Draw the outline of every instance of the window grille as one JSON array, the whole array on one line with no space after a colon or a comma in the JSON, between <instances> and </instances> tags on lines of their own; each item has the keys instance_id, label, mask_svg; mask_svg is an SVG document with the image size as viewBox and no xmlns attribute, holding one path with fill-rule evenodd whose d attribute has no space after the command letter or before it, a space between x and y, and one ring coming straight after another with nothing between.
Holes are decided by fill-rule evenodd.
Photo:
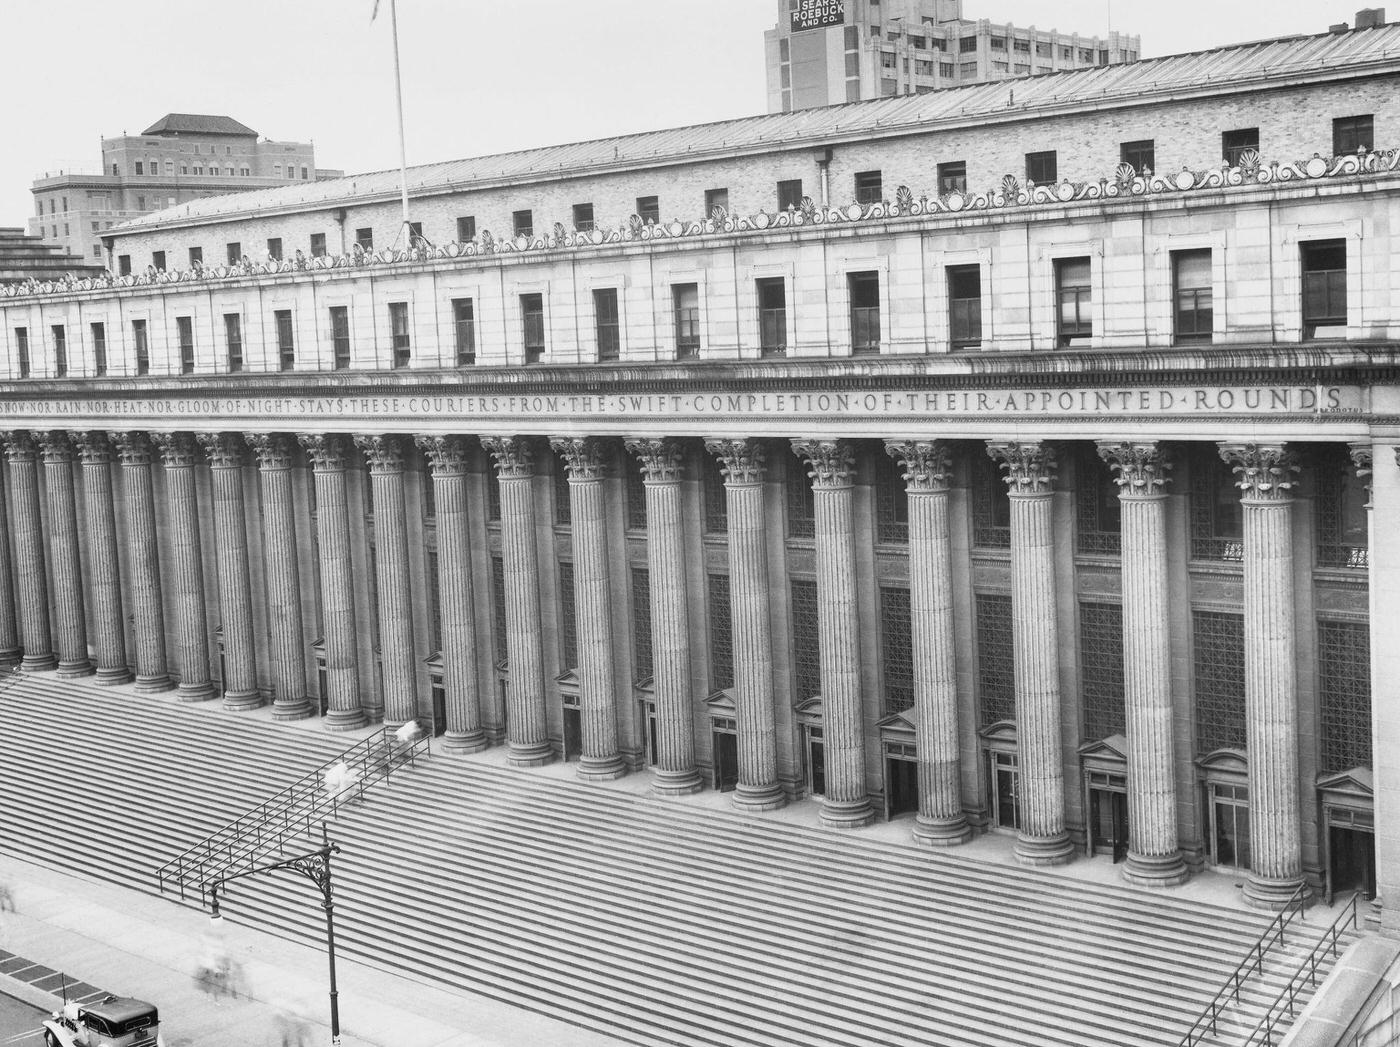
<instances>
[{"instance_id":1,"label":"window grille","mask_svg":"<svg viewBox=\"0 0 1400 1047\"><path fill-rule=\"evenodd\" d=\"M1195 682L1194 691L1196 715L1198 754L1203 755L1222 748L1245 749L1247 744L1245 701L1243 615L1234 613L1194 611L1192 615Z\"/></svg>"},{"instance_id":2,"label":"window grille","mask_svg":"<svg viewBox=\"0 0 1400 1047\"><path fill-rule=\"evenodd\" d=\"M1191 555L1192 559L1236 561L1243 561L1243 540L1242 511L1231 468L1216 455L1213 448L1194 453L1191 463Z\"/></svg>"},{"instance_id":3,"label":"window grille","mask_svg":"<svg viewBox=\"0 0 1400 1047\"><path fill-rule=\"evenodd\" d=\"M977 634L979 700L982 728L1000 721L1015 719L1014 654L1012 627L1012 601L1008 595L978 593L975 597L975 611Z\"/></svg>"},{"instance_id":4,"label":"window grille","mask_svg":"<svg viewBox=\"0 0 1400 1047\"><path fill-rule=\"evenodd\" d=\"M1060 348L1087 344L1092 335L1092 306L1091 263L1089 259L1074 258L1057 260L1055 266L1058 342Z\"/></svg>"},{"instance_id":5,"label":"window grille","mask_svg":"<svg viewBox=\"0 0 1400 1047\"><path fill-rule=\"evenodd\" d=\"M558 599L560 630L560 654L562 667L566 669L578 667L577 625L575 607L574 565L566 560L558 563Z\"/></svg>"},{"instance_id":6,"label":"window grille","mask_svg":"<svg viewBox=\"0 0 1400 1047\"><path fill-rule=\"evenodd\" d=\"M710 574L708 578L708 620L710 636L711 667L711 685L716 690L732 688L734 684L733 642L730 597L730 581L728 575Z\"/></svg>"},{"instance_id":7,"label":"window grille","mask_svg":"<svg viewBox=\"0 0 1400 1047\"><path fill-rule=\"evenodd\" d=\"M1213 283L1211 253L1210 249L1172 252L1174 291L1174 335L1176 343L1211 342L1213 335Z\"/></svg>"},{"instance_id":8,"label":"window grille","mask_svg":"<svg viewBox=\"0 0 1400 1047\"><path fill-rule=\"evenodd\" d=\"M877 540L882 543L907 543L909 536L909 508L906 482L897 463L886 453L876 453L875 458L875 492Z\"/></svg>"},{"instance_id":9,"label":"window grille","mask_svg":"<svg viewBox=\"0 0 1400 1047\"><path fill-rule=\"evenodd\" d=\"M554 495L555 525L566 527L571 526L571 512L570 489L566 468L562 461L556 457L552 474Z\"/></svg>"},{"instance_id":10,"label":"window grille","mask_svg":"<svg viewBox=\"0 0 1400 1047\"><path fill-rule=\"evenodd\" d=\"M502 556L493 556L491 560L492 572L492 604L495 659L497 663L504 663L508 659L504 566Z\"/></svg>"},{"instance_id":11,"label":"window grille","mask_svg":"<svg viewBox=\"0 0 1400 1047\"><path fill-rule=\"evenodd\" d=\"M881 643L883 657L884 691L883 714L888 715L913 707L914 702L914 673L912 649L912 624L909 588L880 587Z\"/></svg>"},{"instance_id":12,"label":"window grille","mask_svg":"<svg viewBox=\"0 0 1400 1047\"><path fill-rule=\"evenodd\" d=\"M476 356L475 337L474 303L472 298L452 299L456 366L468 366L474 364Z\"/></svg>"},{"instance_id":13,"label":"window grille","mask_svg":"<svg viewBox=\"0 0 1400 1047\"><path fill-rule=\"evenodd\" d=\"M1314 505L1316 540L1316 562L1318 567L1345 567L1366 568L1369 563L1369 541L1365 484L1355 473L1348 456L1339 446L1319 452L1314 475L1316 490Z\"/></svg>"},{"instance_id":14,"label":"window grille","mask_svg":"<svg viewBox=\"0 0 1400 1047\"><path fill-rule=\"evenodd\" d=\"M1091 450L1079 453L1076 474L1076 492L1077 524L1076 543L1079 552L1104 555L1119 555L1121 551L1121 505L1118 495L1118 488L1108 469Z\"/></svg>"},{"instance_id":15,"label":"window grille","mask_svg":"<svg viewBox=\"0 0 1400 1047\"><path fill-rule=\"evenodd\" d=\"M790 583L792 640L793 644L795 700L801 701L821 694L819 627L817 585L812 581L795 580Z\"/></svg>"},{"instance_id":16,"label":"window grille","mask_svg":"<svg viewBox=\"0 0 1400 1047\"><path fill-rule=\"evenodd\" d=\"M1096 603L1081 603L1080 608L1080 662L1083 709L1084 735L1087 740L1097 740L1126 732L1124 682L1122 608L1118 604Z\"/></svg>"},{"instance_id":17,"label":"window grille","mask_svg":"<svg viewBox=\"0 0 1400 1047\"><path fill-rule=\"evenodd\" d=\"M727 498L724 478L718 459L707 451L703 456L701 475L704 518L704 530L706 534L727 534Z\"/></svg>"},{"instance_id":18,"label":"window grille","mask_svg":"<svg viewBox=\"0 0 1400 1047\"><path fill-rule=\"evenodd\" d=\"M195 353L192 317L177 317L177 328L180 356L180 374L187 374L193 373L195 365Z\"/></svg>"},{"instance_id":19,"label":"window grille","mask_svg":"<svg viewBox=\"0 0 1400 1047\"><path fill-rule=\"evenodd\" d=\"M1321 772L1328 774L1372 765L1372 718L1369 625L1364 623L1319 620L1317 639L1320 711L1321 715Z\"/></svg>"},{"instance_id":20,"label":"window grille","mask_svg":"<svg viewBox=\"0 0 1400 1047\"><path fill-rule=\"evenodd\" d=\"M351 347L348 314L348 306L333 306L329 308L334 359L332 364L336 370L349 368L351 361Z\"/></svg>"},{"instance_id":21,"label":"window grille","mask_svg":"<svg viewBox=\"0 0 1400 1047\"><path fill-rule=\"evenodd\" d=\"M645 568L634 567L631 571L634 679L639 682L654 675L649 583L649 571Z\"/></svg>"},{"instance_id":22,"label":"window grille","mask_svg":"<svg viewBox=\"0 0 1400 1047\"><path fill-rule=\"evenodd\" d=\"M1010 548L1010 505L1006 486L997 463L988 456L973 454L972 489L974 546L986 548Z\"/></svg>"},{"instance_id":23,"label":"window grille","mask_svg":"<svg viewBox=\"0 0 1400 1047\"><path fill-rule=\"evenodd\" d=\"M815 538L815 516L814 495L805 460L795 459L787 463L786 483L787 529L789 538Z\"/></svg>"},{"instance_id":24,"label":"window grille","mask_svg":"<svg viewBox=\"0 0 1400 1047\"><path fill-rule=\"evenodd\" d=\"M487 509L488 522L499 523L502 519L502 510L500 484L498 476L494 470L488 472L486 477Z\"/></svg>"},{"instance_id":25,"label":"window grille","mask_svg":"<svg viewBox=\"0 0 1400 1047\"><path fill-rule=\"evenodd\" d=\"M441 597L438 552L434 549L428 549L426 553L427 565L427 579L429 594L429 617L431 648L434 652L442 650L441 613Z\"/></svg>"},{"instance_id":26,"label":"window grille","mask_svg":"<svg viewBox=\"0 0 1400 1047\"><path fill-rule=\"evenodd\" d=\"M1345 337L1347 322L1347 286L1346 245L1344 240L1308 241L1301 245L1302 312L1303 338Z\"/></svg>"},{"instance_id":27,"label":"window grille","mask_svg":"<svg viewBox=\"0 0 1400 1047\"><path fill-rule=\"evenodd\" d=\"M646 499L646 488L640 464L634 457L629 456L630 460L625 463L623 471L625 488L626 516L626 525L629 530L645 530L647 526Z\"/></svg>"}]
</instances>

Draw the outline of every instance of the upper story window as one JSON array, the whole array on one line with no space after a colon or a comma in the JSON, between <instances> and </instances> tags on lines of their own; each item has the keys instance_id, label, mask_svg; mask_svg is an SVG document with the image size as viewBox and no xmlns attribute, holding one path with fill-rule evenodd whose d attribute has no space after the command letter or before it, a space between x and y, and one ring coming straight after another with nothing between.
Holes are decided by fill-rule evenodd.
<instances>
[{"instance_id":1,"label":"upper story window","mask_svg":"<svg viewBox=\"0 0 1400 1047\"><path fill-rule=\"evenodd\" d=\"M698 296L698 285L694 283L672 285L677 359L698 357L700 348L700 326Z\"/></svg>"},{"instance_id":2,"label":"upper story window","mask_svg":"<svg viewBox=\"0 0 1400 1047\"><path fill-rule=\"evenodd\" d=\"M533 213L529 208L512 212L512 221L513 235L529 237L533 236Z\"/></svg>"},{"instance_id":3,"label":"upper story window","mask_svg":"<svg viewBox=\"0 0 1400 1047\"><path fill-rule=\"evenodd\" d=\"M792 179L777 181L777 206L780 211L800 208L803 195L802 179Z\"/></svg>"},{"instance_id":4,"label":"upper story window","mask_svg":"<svg viewBox=\"0 0 1400 1047\"><path fill-rule=\"evenodd\" d=\"M1238 166L1241 157L1247 151L1259 152L1259 131L1257 127L1229 130L1222 132L1222 158L1231 166Z\"/></svg>"},{"instance_id":5,"label":"upper story window","mask_svg":"<svg viewBox=\"0 0 1400 1047\"><path fill-rule=\"evenodd\" d=\"M136 375L141 376L149 374L149 346L147 320L141 319L132 321L133 344L134 350Z\"/></svg>"},{"instance_id":6,"label":"upper story window","mask_svg":"<svg viewBox=\"0 0 1400 1047\"><path fill-rule=\"evenodd\" d=\"M64 325L51 325L54 361L54 370L55 376L61 378L67 376L66 331Z\"/></svg>"},{"instance_id":7,"label":"upper story window","mask_svg":"<svg viewBox=\"0 0 1400 1047\"><path fill-rule=\"evenodd\" d=\"M237 264L241 261L242 255L241 243L237 242L230 242L226 244L226 260L228 265L233 265Z\"/></svg>"},{"instance_id":8,"label":"upper story window","mask_svg":"<svg viewBox=\"0 0 1400 1047\"><path fill-rule=\"evenodd\" d=\"M197 268L203 264L203 260L202 247L190 247L188 250L188 259L190 268Z\"/></svg>"},{"instance_id":9,"label":"upper story window","mask_svg":"<svg viewBox=\"0 0 1400 1047\"><path fill-rule=\"evenodd\" d=\"M947 273L949 304L950 344L953 349L979 348L982 341L981 314L981 272L979 264L948 266Z\"/></svg>"},{"instance_id":10,"label":"upper story window","mask_svg":"<svg viewBox=\"0 0 1400 1047\"><path fill-rule=\"evenodd\" d=\"M474 216L459 216L456 220L456 238L458 242L466 242L474 240L476 236L476 220Z\"/></svg>"},{"instance_id":11,"label":"upper story window","mask_svg":"<svg viewBox=\"0 0 1400 1047\"><path fill-rule=\"evenodd\" d=\"M616 288L600 288L593 291L595 315L595 326L599 361L617 361L620 355L620 332L618 296Z\"/></svg>"},{"instance_id":12,"label":"upper story window","mask_svg":"<svg viewBox=\"0 0 1400 1047\"><path fill-rule=\"evenodd\" d=\"M99 377L107 375L107 358L105 328L105 322L92 322L90 328L94 359L94 374Z\"/></svg>"},{"instance_id":13,"label":"upper story window","mask_svg":"<svg viewBox=\"0 0 1400 1047\"><path fill-rule=\"evenodd\" d=\"M1347 300L1346 244L1343 239L1305 242L1301 244L1302 293L1302 337L1307 338L1345 337L1347 321Z\"/></svg>"},{"instance_id":14,"label":"upper story window","mask_svg":"<svg viewBox=\"0 0 1400 1047\"><path fill-rule=\"evenodd\" d=\"M278 371L289 371L295 368L295 351L293 318L291 310L284 309L274 311L274 317L277 335L278 353Z\"/></svg>"},{"instance_id":15,"label":"upper story window","mask_svg":"<svg viewBox=\"0 0 1400 1047\"><path fill-rule=\"evenodd\" d=\"M655 196L644 196L636 198L636 213L643 221L652 223L659 222L659 198Z\"/></svg>"},{"instance_id":16,"label":"upper story window","mask_svg":"<svg viewBox=\"0 0 1400 1047\"><path fill-rule=\"evenodd\" d=\"M30 361L28 331L27 327L16 327L15 331L16 359L16 369L19 378L27 378L30 374Z\"/></svg>"},{"instance_id":17,"label":"upper story window","mask_svg":"<svg viewBox=\"0 0 1400 1047\"><path fill-rule=\"evenodd\" d=\"M409 366L411 355L411 338L408 303L404 302L389 303L392 356L391 366L396 369Z\"/></svg>"},{"instance_id":18,"label":"upper story window","mask_svg":"<svg viewBox=\"0 0 1400 1047\"><path fill-rule=\"evenodd\" d=\"M966 161L955 161L937 164L937 172L939 191L939 195L946 195L953 192L965 192L967 185Z\"/></svg>"},{"instance_id":19,"label":"upper story window","mask_svg":"<svg viewBox=\"0 0 1400 1047\"><path fill-rule=\"evenodd\" d=\"M1172 251L1174 307L1174 337L1176 343L1211 342L1213 335L1213 318L1212 261L1211 250Z\"/></svg>"},{"instance_id":20,"label":"upper story window","mask_svg":"<svg viewBox=\"0 0 1400 1047\"><path fill-rule=\"evenodd\" d=\"M1050 184L1058 181L1057 159L1057 150L1050 150L1025 154L1026 176L1028 181L1039 185Z\"/></svg>"},{"instance_id":21,"label":"upper story window","mask_svg":"<svg viewBox=\"0 0 1400 1047\"><path fill-rule=\"evenodd\" d=\"M131 274L132 269L131 256L124 254L117 257L119 275L125 276Z\"/></svg>"},{"instance_id":22,"label":"upper story window","mask_svg":"<svg viewBox=\"0 0 1400 1047\"><path fill-rule=\"evenodd\" d=\"M270 260L278 261L282 260L283 255L282 238L269 238L267 241L267 253Z\"/></svg>"},{"instance_id":23,"label":"upper story window","mask_svg":"<svg viewBox=\"0 0 1400 1047\"><path fill-rule=\"evenodd\" d=\"M365 251L369 251L373 250L373 232L372 227L356 228L356 244Z\"/></svg>"},{"instance_id":24,"label":"upper story window","mask_svg":"<svg viewBox=\"0 0 1400 1047\"><path fill-rule=\"evenodd\" d=\"M860 204L873 204L881 201L883 196L881 171L877 170L857 172L854 179L856 202Z\"/></svg>"},{"instance_id":25,"label":"upper story window","mask_svg":"<svg viewBox=\"0 0 1400 1047\"><path fill-rule=\"evenodd\" d=\"M707 216L713 213L716 208L723 208L727 210L729 206L728 188L713 188L705 191L704 198L704 211Z\"/></svg>"},{"instance_id":26,"label":"upper story window","mask_svg":"<svg viewBox=\"0 0 1400 1047\"><path fill-rule=\"evenodd\" d=\"M1243 561L1243 520L1240 500L1232 468L1222 460L1214 447L1199 448L1190 459L1190 477L1191 554L1192 559Z\"/></svg>"},{"instance_id":27,"label":"upper story window","mask_svg":"<svg viewBox=\"0 0 1400 1047\"><path fill-rule=\"evenodd\" d=\"M1075 456L1076 547L1082 553L1118 556L1121 552L1121 502L1116 484L1109 469L1091 450L1081 447Z\"/></svg>"},{"instance_id":28,"label":"upper story window","mask_svg":"<svg viewBox=\"0 0 1400 1047\"><path fill-rule=\"evenodd\" d=\"M162 251L154 251L152 255L152 266L159 271L164 271L166 268L166 252Z\"/></svg>"},{"instance_id":29,"label":"upper story window","mask_svg":"<svg viewBox=\"0 0 1400 1047\"><path fill-rule=\"evenodd\" d=\"M756 292L758 303L760 327L760 348L762 356L781 356L786 354L787 344L785 281L782 277L760 279L756 281Z\"/></svg>"},{"instance_id":30,"label":"upper story window","mask_svg":"<svg viewBox=\"0 0 1400 1047\"><path fill-rule=\"evenodd\" d=\"M1155 145L1154 140L1139 140L1120 143L1120 161L1131 166L1137 174L1141 175L1149 173L1155 168Z\"/></svg>"},{"instance_id":31,"label":"upper story window","mask_svg":"<svg viewBox=\"0 0 1400 1047\"><path fill-rule=\"evenodd\" d=\"M545 323L543 297L541 293L530 293L520 295L525 364L538 363L546 350Z\"/></svg>"},{"instance_id":32,"label":"upper story window","mask_svg":"<svg viewBox=\"0 0 1400 1047\"><path fill-rule=\"evenodd\" d=\"M578 232L592 232L595 228L594 205L590 202L574 204L572 208L574 227Z\"/></svg>"},{"instance_id":33,"label":"upper story window","mask_svg":"<svg viewBox=\"0 0 1400 1047\"><path fill-rule=\"evenodd\" d=\"M961 38L959 42L959 51L962 53L968 53L975 52L978 48L978 40L976 36Z\"/></svg>"},{"instance_id":34,"label":"upper story window","mask_svg":"<svg viewBox=\"0 0 1400 1047\"><path fill-rule=\"evenodd\" d=\"M456 366L469 366L475 364L475 333L474 304L471 298L452 299Z\"/></svg>"},{"instance_id":35,"label":"upper story window","mask_svg":"<svg viewBox=\"0 0 1400 1047\"><path fill-rule=\"evenodd\" d=\"M1315 495L1313 500L1317 566L1363 568L1369 566L1369 530L1366 483L1357 474L1343 445L1330 444L1317 449L1314 469Z\"/></svg>"},{"instance_id":36,"label":"upper story window","mask_svg":"<svg viewBox=\"0 0 1400 1047\"><path fill-rule=\"evenodd\" d=\"M1092 335L1091 302L1091 264L1088 258L1057 259L1055 266L1057 313L1057 344L1061 347L1087 344Z\"/></svg>"},{"instance_id":37,"label":"upper story window","mask_svg":"<svg viewBox=\"0 0 1400 1047\"><path fill-rule=\"evenodd\" d=\"M1367 114L1333 119L1333 153L1337 156L1350 153L1355 153L1364 148L1370 150L1374 145L1373 115Z\"/></svg>"},{"instance_id":38,"label":"upper story window","mask_svg":"<svg viewBox=\"0 0 1400 1047\"><path fill-rule=\"evenodd\" d=\"M142 161L135 161L134 164L135 174L139 176L144 174L144 165Z\"/></svg>"},{"instance_id":39,"label":"upper story window","mask_svg":"<svg viewBox=\"0 0 1400 1047\"><path fill-rule=\"evenodd\" d=\"M193 328L193 318L188 316L176 317L180 359L180 374L193 374L195 365L195 352Z\"/></svg>"},{"instance_id":40,"label":"upper story window","mask_svg":"<svg viewBox=\"0 0 1400 1047\"><path fill-rule=\"evenodd\" d=\"M990 49L994 51L1006 51L1006 37L991 36L989 42Z\"/></svg>"},{"instance_id":41,"label":"upper story window","mask_svg":"<svg viewBox=\"0 0 1400 1047\"><path fill-rule=\"evenodd\" d=\"M244 368L244 357L243 342L241 330L241 318L239 314L224 314L224 320L226 343L226 355L228 371L232 373L241 372Z\"/></svg>"},{"instance_id":42,"label":"upper story window","mask_svg":"<svg viewBox=\"0 0 1400 1047\"><path fill-rule=\"evenodd\" d=\"M333 306L329 308L333 353L333 366L336 371L349 368L351 361L351 345L349 325L348 306Z\"/></svg>"},{"instance_id":43,"label":"upper story window","mask_svg":"<svg viewBox=\"0 0 1400 1047\"><path fill-rule=\"evenodd\" d=\"M326 234L322 233L312 233L310 239L310 249L311 257L325 257L327 254L327 247Z\"/></svg>"},{"instance_id":44,"label":"upper story window","mask_svg":"<svg viewBox=\"0 0 1400 1047\"><path fill-rule=\"evenodd\" d=\"M889 455L877 452L873 455L874 469L874 497L876 513L876 540L881 543L906 543L908 539L909 508L906 482L898 465Z\"/></svg>"},{"instance_id":45,"label":"upper story window","mask_svg":"<svg viewBox=\"0 0 1400 1047\"><path fill-rule=\"evenodd\" d=\"M872 354L880 352L881 335L880 281L878 271L848 273L848 289L850 308L851 345L853 354Z\"/></svg>"}]
</instances>

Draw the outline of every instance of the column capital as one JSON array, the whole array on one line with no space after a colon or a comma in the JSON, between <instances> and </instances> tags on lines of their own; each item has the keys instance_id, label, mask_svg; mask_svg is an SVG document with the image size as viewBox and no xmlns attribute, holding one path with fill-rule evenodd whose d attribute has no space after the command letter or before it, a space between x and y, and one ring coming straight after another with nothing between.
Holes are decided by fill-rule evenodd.
<instances>
[{"instance_id":1,"label":"column capital","mask_svg":"<svg viewBox=\"0 0 1400 1047\"><path fill-rule=\"evenodd\" d=\"M644 481L652 483L671 483L680 481L685 448L678 440L671 438L627 438L624 443L627 450L639 459Z\"/></svg>"},{"instance_id":2,"label":"column capital","mask_svg":"<svg viewBox=\"0 0 1400 1047\"><path fill-rule=\"evenodd\" d=\"M181 432L173 433L151 433L151 441L160 454L164 465L168 467L188 467L196 464L199 448L190 434Z\"/></svg>"},{"instance_id":3,"label":"column capital","mask_svg":"<svg viewBox=\"0 0 1400 1047\"><path fill-rule=\"evenodd\" d=\"M1005 480L1011 494L1036 495L1048 494L1052 491L1058 465L1055 453L1049 445L1040 441L987 441L987 454L1006 470Z\"/></svg>"},{"instance_id":4,"label":"column capital","mask_svg":"<svg viewBox=\"0 0 1400 1047\"><path fill-rule=\"evenodd\" d=\"M571 437L567 438L552 438L549 443L554 452L564 459L570 480L577 481L601 480L605 477L607 470L607 457L606 448L602 441L595 437Z\"/></svg>"},{"instance_id":5,"label":"column capital","mask_svg":"<svg viewBox=\"0 0 1400 1047\"><path fill-rule=\"evenodd\" d=\"M266 470L290 469L292 462L293 447L290 439L283 433L245 433L243 438L246 444L254 453L260 468Z\"/></svg>"},{"instance_id":6,"label":"column capital","mask_svg":"<svg viewBox=\"0 0 1400 1047\"><path fill-rule=\"evenodd\" d=\"M814 488L839 488L850 487L853 483L855 467L855 453L852 444L845 440L792 439L791 444L794 454L809 464Z\"/></svg>"},{"instance_id":7,"label":"column capital","mask_svg":"<svg viewBox=\"0 0 1400 1047\"><path fill-rule=\"evenodd\" d=\"M762 443L752 438L735 439L706 439L705 444L706 450L718 459L727 484L754 484L763 482L766 452Z\"/></svg>"},{"instance_id":8,"label":"column capital","mask_svg":"<svg viewBox=\"0 0 1400 1047\"><path fill-rule=\"evenodd\" d=\"M404 469L404 459L402 442L396 434L358 434L353 437L355 445L363 452L372 473L381 474L401 473Z\"/></svg>"},{"instance_id":9,"label":"column capital","mask_svg":"<svg viewBox=\"0 0 1400 1047\"><path fill-rule=\"evenodd\" d=\"M33 440L37 442L42 459L46 463L67 463L73 460L73 447L67 432L62 430L36 430L31 433Z\"/></svg>"},{"instance_id":10,"label":"column capital","mask_svg":"<svg viewBox=\"0 0 1400 1047\"><path fill-rule=\"evenodd\" d=\"M238 434L230 432L202 432L194 435L213 469L227 468L241 468L244 463L244 454L245 446L242 439Z\"/></svg>"},{"instance_id":11,"label":"column capital","mask_svg":"<svg viewBox=\"0 0 1400 1047\"><path fill-rule=\"evenodd\" d=\"M112 455L112 444L105 432L88 430L71 433L71 438L82 463L97 465L110 463Z\"/></svg>"},{"instance_id":12,"label":"column capital","mask_svg":"<svg viewBox=\"0 0 1400 1047\"><path fill-rule=\"evenodd\" d=\"M115 431L108 434L109 438L117 453L121 465L149 465L151 461L152 447L146 433L139 431Z\"/></svg>"},{"instance_id":13,"label":"column capital","mask_svg":"<svg viewBox=\"0 0 1400 1047\"><path fill-rule=\"evenodd\" d=\"M499 478L504 479L530 478L534 475L534 461L535 449L533 441L528 437L513 435L481 437L481 443L495 460Z\"/></svg>"},{"instance_id":14,"label":"column capital","mask_svg":"<svg viewBox=\"0 0 1400 1047\"><path fill-rule=\"evenodd\" d=\"M1157 441L1098 441L1097 446L1098 455L1115 474L1114 481L1119 487L1121 497L1147 497L1161 494L1161 488L1171 479L1167 474L1173 466L1165 451Z\"/></svg>"},{"instance_id":15,"label":"column capital","mask_svg":"<svg viewBox=\"0 0 1400 1047\"><path fill-rule=\"evenodd\" d=\"M936 440L885 440L885 451L900 465L908 493L941 492L948 490L952 477L952 457L950 449L945 442Z\"/></svg>"},{"instance_id":16,"label":"column capital","mask_svg":"<svg viewBox=\"0 0 1400 1047\"><path fill-rule=\"evenodd\" d=\"M414 439L415 444L428 460L434 477L457 476L465 475L470 454L466 439L457 435L419 434Z\"/></svg>"},{"instance_id":17,"label":"column capital","mask_svg":"<svg viewBox=\"0 0 1400 1047\"><path fill-rule=\"evenodd\" d=\"M1242 498L1269 501L1286 501L1291 497L1290 492L1297 482L1295 476L1301 471L1297 455L1283 444L1223 443L1218 444L1221 457L1237 476L1236 485L1240 488Z\"/></svg>"},{"instance_id":18,"label":"column capital","mask_svg":"<svg viewBox=\"0 0 1400 1047\"><path fill-rule=\"evenodd\" d=\"M1356 475L1363 482L1367 497L1367 508L1371 507L1373 460L1373 447L1368 441L1349 442L1348 450ZM1400 463L1400 448L1396 448L1397 460Z\"/></svg>"},{"instance_id":19,"label":"column capital","mask_svg":"<svg viewBox=\"0 0 1400 1047\"><path fill-rule=\"evenodd\" d=\"M5 457L12 463L27 462L34 462L36 455L36 448L30 433L25 430L9 430L0 433L0 439L3 443Z\"/></svg>"},{"instance_id":20,"label":"column capital","mask_svg":"<svg viewBox=\"0 0 1400 1047\"><path fill-rule=\"evenodd\" d=\"M352 451L348 440L342 435L330 433L322 434L302 433L297 436L298 442L305 450L315 472L342 472L348 467Z\"/></svg>"}]
</instances>

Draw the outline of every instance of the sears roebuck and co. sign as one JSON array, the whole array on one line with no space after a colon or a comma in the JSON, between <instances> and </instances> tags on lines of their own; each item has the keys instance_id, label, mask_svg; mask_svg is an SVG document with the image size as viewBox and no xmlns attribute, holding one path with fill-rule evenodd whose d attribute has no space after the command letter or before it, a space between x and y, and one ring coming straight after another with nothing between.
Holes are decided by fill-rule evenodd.
<instances>
[{"instance_id":1,"label":"sears roebuck and co. sign","mask_svg":"<svg viewBox=\"0 0 1400 1047\"><path fill-rule=\"evenodd\" d=\"M844 0L799 0L791 12L791 31L795 32L840 25L844 24Z\"/></svg>"}]
</instances>

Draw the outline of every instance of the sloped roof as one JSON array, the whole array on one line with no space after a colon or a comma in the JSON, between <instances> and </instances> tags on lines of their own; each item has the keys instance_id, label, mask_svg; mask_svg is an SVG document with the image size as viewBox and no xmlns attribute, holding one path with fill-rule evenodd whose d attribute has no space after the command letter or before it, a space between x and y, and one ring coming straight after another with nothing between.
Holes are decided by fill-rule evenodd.
<instances>
[{"instance_id":1,"label":"sloped roof","mask_svg":"<svg viewBox=\"0 0 1400 1047\"><path fill-rule=\"evenodd\" d=\"M227 116L171 113L163 117L141 134L148 135L201 134L257 137L256 131Z\"/></svg>"},{"instance_id":2,"label":"sloped roof","mask_svg":"<svg viewBox=\"0 0 1400 1047\"><path fill-rule=\"evenodd\" d=\"M1400 72L1400 23L1348 32L1274 39L1128 63L1014 78L911 95L750 117L410 167L406 175L411 196L544 178L690 162L756 151L766 152L971 125L1032 119L1082 107L1125 107L1202 94L1234 93L1309 79L1343 79L1383 72ZM397 196L400 174L393 169L203 199L133 219L121 228L132 230L244 215L269 210L299 210Z\"/></svg>"}]
</instances>

